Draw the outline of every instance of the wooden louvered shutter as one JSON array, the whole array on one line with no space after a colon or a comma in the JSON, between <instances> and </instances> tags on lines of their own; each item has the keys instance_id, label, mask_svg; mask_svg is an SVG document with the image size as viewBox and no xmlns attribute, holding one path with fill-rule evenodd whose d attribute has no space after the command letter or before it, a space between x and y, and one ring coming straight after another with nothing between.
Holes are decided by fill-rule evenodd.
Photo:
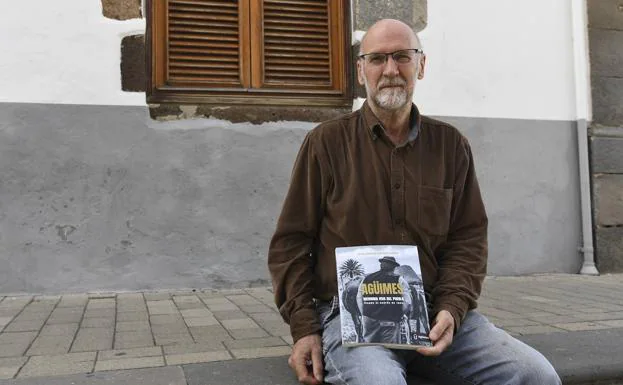
<instances>
[{"instance_id":1,"label":"wooden louvered shutter","mask_svg":"<svg viewBox=\"0 0 623 385\"><path fill-rule=\"evenodd\" d=\"M163 13L153 18L163 23L159 26L159 32L164 35L161 54L159 86L188 89L225 88L247 88L250 84L249 43L247 36L249 31L248 10L245 1L219 0L155 0L154 11Z\"/></svg>"},{"instance_id":2,"label":"wooden louvered shutter","mask_svg":"<svg viewBox=\"0 0 623 385\"><path fill-rule=\"evenodd\" d=\"M148 16L147 31L149 63L148 68L150 84L147 97L149 103L265 104L285 105L348 106L352 101L348 86L349 73L347 63L350 56L349 48L348 0L147 0Z\"/></svg>"},{"instance_id":3,"label":"wooden louvered shutter","mask_svg":"<svg viewBox=\"0 0 623 385\"><path fill-rule=\"evenodd\" d=\"M253 70L252 81L253 88L283 89L325 93L343 90L345 76L343 31L344 25L343 2L336 0L251 0L251 49Z\"/></svg>"}]
</instances>

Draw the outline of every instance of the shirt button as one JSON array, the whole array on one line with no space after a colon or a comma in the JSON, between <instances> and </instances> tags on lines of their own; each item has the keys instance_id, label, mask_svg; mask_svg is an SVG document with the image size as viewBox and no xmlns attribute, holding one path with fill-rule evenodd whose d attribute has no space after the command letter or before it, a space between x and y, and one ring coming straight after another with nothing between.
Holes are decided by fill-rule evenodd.
<instances>
[{"instance_id":1,"label":"shirt button","mask_svg":"<svg viewBox=\"0 0 623 385\"><path fill-rule=\"evenodd\" d=\"M401 184L399 183L395 183L394 187L395 189L399 189L401 186Z\"/></svg>"}]
</instances>

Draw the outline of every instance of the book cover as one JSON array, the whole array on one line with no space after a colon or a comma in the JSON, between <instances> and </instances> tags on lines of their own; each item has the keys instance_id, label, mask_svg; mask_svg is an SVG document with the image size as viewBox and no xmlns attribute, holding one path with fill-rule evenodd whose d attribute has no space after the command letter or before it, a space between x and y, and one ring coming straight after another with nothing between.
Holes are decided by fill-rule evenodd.
<instances>
[{"instance_id":1,"label":"book cover","mask_svg":"<svg viewBox=\"0 0 623 385\"><path fill-rule=\"evenodd\" d=\"M389 348L400 349L414 349L421 346L433 346L429 338L430 326L421 273L418 251L416 246L392 245L377 245L336 248L336 259L342 339L344 346L382 345Z\"/></svg>"}]
</instances>

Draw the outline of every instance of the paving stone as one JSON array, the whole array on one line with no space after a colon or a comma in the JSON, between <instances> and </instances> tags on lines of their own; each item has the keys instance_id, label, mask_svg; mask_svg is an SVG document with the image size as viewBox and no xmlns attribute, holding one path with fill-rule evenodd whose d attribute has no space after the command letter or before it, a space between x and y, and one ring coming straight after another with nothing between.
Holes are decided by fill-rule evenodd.
<instances>
[{"instance_id":1,"label":"paving stone","mask_svg":"<svg viewBox=\"0 0 623 385\"><path fill-rule=\"evenodd\" d=\"M20 310L26 306L26 305L32 301L33 296L19 296L15 297L5 297L0 306L3 309L13 309Z\"/></svg>"},{"instance_id":2,"label":"paving stone","mask_svg":"<svg viewBox=\"0 0 623 385\"><path fill-rule=\"evenodd\" d=\"M261 304L259 305L239 305L240 308L243 312L251 314L256 313L266 313L272 311L270 310L272 309L265 305Z\"/></svg>"},{"instance_id":3,"label":"paving stone","mask_svg":"<svg viewBox=\"0 0 623 385\"><path fill-rule=\"evenodd\" d=\"M250 339L238 340L224 341L225 346L230 349L245 349L266 347L279 346L283 346L288 344L285 341L278 337L268 337L264 338L254 338Z\"/></svg>"},{"instance_id":4,"label":"paving stone","mask_svg":"<svg viewBox=\"0 0 623 385\"><path fill-rule=\"evenodd\" d=\"M136 321L145 321L149 320L149 316L147 312L139 311L134 311L130 312L118 312L117 315L117 322Z\"/></svg>"},{"instance_id":5,"label":"paving stone","mask_svg":"<svg viewBox=\"0 0 623 385\"><path fill-rule=\"evenodd\" d=\"M246 314L239 310L227 310L225 311L213 311L213 314L216 319L221 320L238 319L245 318ZM253 314L251 318L257 319ZM262 313L258 313L256 314L260 314Z\"/></svg>"},{"instance_id":6,"label":"paving stone","mask_svg":"<svg viewBox=\"0 0 623 385\"><path fill-rule=\"evenodd\" d=\"M533 334L542 334L551 333L564 332L564 330L554 327L546 325L539 325L535 326L531 326L511 327L505 328L510 332L515 333L520 335Z\"/></svg>"},{"instance_id":7,"label":"paving stone","mask_svg":"<svg viewBox=\"0 0 623 385\"><path fill-rule=\"evenodd\" d=\"M162 334L154 334L154 338L157 345L174 345L172 344L187 345L193 343L194 341L191 335L187 332L188 333Z\"/></svg>"},{"instance_id":8,"label":"paving stone","mask_svg":"<svg viewBox=\"0 0 623 385\"><path fill-rule=\"evenodd\" d=\"M206 326L217 325L220 323L219 322L216 318L212 317L202 317L200 318L185 318L186 325L190 327L195 327Z\"/></svg>"},{"instance_id":9,"label":"paving stone","mask_svg":"<svg viewBox=\"0 0 623 385\"><path fill-rule=\"evenodd\" d=\"M117 322L116 325L116 331L122 331L120 332L127 331L151 331L149 322L145 321L130 321L128 322Z\"/></svg>"},{"instance_id":10,"label":"paving stone","mask_svg":"<svg viewBox=\"0 0 623 385\"><path fill-rule=\"evenodd\" d=\"M79 323L65 323L61 324L47 324L41 329L40 336L68 335L74 336L79 326Z\"/></svg>"},{"instance_id":11,"label":"paving stone","mask_svg":"<svg viewBox=\"0 0 623 385\"><path fill-rule=\"evenodd\" d=\"M115 324L115 318L107 317L109 318L85 318L81 324L81 328L114 328Z\"/></svg>"},{"instance_id":12,"label":"paving stone","mask_svg":"<svg viewBox=\"0 0 623 385\"><path fill-rule=\"evenodd\" d=\"M53 307L60 301L61 297L57 295L38 295L33 298L32 304L48 304L52 306Z\"/></svg>"},{"instance_id":13,"label":"paving stone","mask_svg":"<svg viewBox=\"0 0 623 385\"><path fill-rule=\"evenodd\" d=\"M5 343L1 344L2 348L0 350L0 358L15 357L22 356L28 347L29 343L18 342L20 343Z\"/></svg>"},{"instance_id":14,"label":"paving stone","mask_svg":"<svg viewBox=\"0 0 623 385\"><path fill-rule=\"evenodd\" d=\"M187 325L183 322L180 322L172 324L152 325L151 329L154 334L163 334L180 333L184 333L188 331Z\"/></svg>"},{"instance_id":15,"label":"paving stone","mask_svg":"<svg viewBox=\"0 0 623 385\"><path fill-rule=\"evenodd\" d=\"M251 296L247 294L242 294L240 295L230 295L226 297L229 300L233 303L240 306L241 305L261 305L261 302Z\"/></svg>"},{"instance_id":16,"label":"paving stone","mask_svg":"<svg viewBox=\"0 0 623 385\"><path fill-rule=\"evenodd\" d=\"M95 298L97 299L90 298L87 305L87 310L104 309L114 309L116 306L116 300L113 298Z\"/></svg>"},{"instance_id":17,"label":"paving stone","mask_svg":"<svg viewBox=\"0 0 623 385\"><path fill-rule=\"evenodd\" d=\"M290 327L282 321L266 321L262 320L257 322L259 325L273 336L277 336L286 335L290 333Z\"/></svg>"},{"instance_id":18,"label":"paving stone","mask_svg":"<svg viewBox=\"0 0 623 385\"><path fill-rule=\"evenodd\" d=\"M38 333L35 330L30 332L6 332L0 333L0 347L6 344L19 343L17 344L25 343L29 345L36 337Z\"/></svg>"},{"instance_id":19,"label":"paving stone","mask_svg":"<svg viewBox=\"0 0 623 385\"><path fill-rule=\"evenodd\" d=\"M80 294L74 295L64 295L61 299L56 308L75 307L85 307L88 301L88 295Z\"/></svg>"},{"instance_id":20,"label":"paving stone","mask_svg":"<svg viewBox=\"0 0 623 385\"><path fill-rule=\"evenodd\" d=\"M597 330L600 329L606 329L609 327L600 323L592 322L576 322L572 323L558 323L551 325L561 329L572 331Z\"/></svg>"},{"instance_id":21,"label":"paving stone","mask_svg":"<svg viewBox=\"0 0 623 385\"><path fill-rule=\"evenodd\" d=\"M142 302L144 301L144 297L142 293L120 293L116 295L117 301L117 302L130 301L137 301Z\"/></svg>"},{"instance_id":22,"label":"paving stone","mask_svg":"<svg viewBox=\"0 0 623 385\"><path fill-rule=\"evenodd\" d=\"M45 321L44 319L40 320L20 321L16 319L10 323L4 328L3 332L20 332L35 331L39 331L43 325Z\"/></svg>"},{"instance_id":23,"label":"paving stone","mask_svg":"<svg viewBox=\"0 0 623 385\"><path fill-rule=\"evenodd\" d=\"M211 343L197 343L182 345L168 345L162 347L165 355L176 355L188 353L201 353L206 352L221 351L225 350L225 347L221 341L215 341Z\"/></svg>"},{"instance_id":24,"label":"paving stone","mask_svg":"<svg viewBox=\"0 0 623 385\"><path fill-rule=\"evenodd\" d=\"M181 315L185 318L212 317L213 313L209 310L205 308L196 308L194 309L189 309L181 310Z\"/></svg>"},{"instance_id":25,"label":"paving stone","mask_svg":"<svg viewBox=\"0 0 623 385\"><path fill-rule=\"evenodd\" d=\"M259 325L254 321L250 318L244 318L240 319L222 320L222 324L226 329L231 330L237 329L254 328L259 328Z\"/></svg>"},{"instance_id":26,"label":"paving stone","mask_svg":"<svg viewBox=\"0 0 623 385\"><path fill-rule=\"evenodd\" d=\"M77 334L74 342L71 348L72 352L96 351L99 350L111 350L113 343L113 328L80 328Z\"/></svg>"},{"instance_id":27,"label":"paving stone","mask_svg":"<svg viewBox=\"0 0 623 385\"><path fill-rule=\"evenodd\" d=\"M90 292L92 293L88 293L89 300L90 299L115 299L117 294L113 292Z\"/></svg>"},{"instance_id":28,"label":"paving stone","mask_svg":"<svg viewBox=\"0 0 623 385\"><path fill-rule=\"evenodd\" d=\"M191 327L189 329L195 341L199 342L220 341L231 340L232 338L230 334L222 326L218 325L213 326Z\"/></svg>"},{"instance_id":29,"label":"paving stone","mask_svg":"<svg viewBox=\"0 0 623 385\"><path fill-rule=\"evenodd\" d=\"M34 341L26 353L27 356L42 355L55 355L68 353L70 347L73 340L73 335L39 335Z\"/></svg>"},{"instance_id":30,"label":"paving stone","mask_svg":"<svg viewBox=\"0 0 623 385\"><path fill-rule=\"evenodd\" d=\"M157 315L151 316L150 315L149 320L152 326L158 325L177 324L182 324L184 323L183 319L180 315L168 314L166 315Z\"/></svg>"},{"instance_id":31,"label":"paving stone","mask_svg":"<svg viewBox=\"0 0 623 385\"><path fill-rule=\"evenodd\" d=\"M209 309L213 312L222 311L240 311L240 308L236 305L230 302L226 303L224 303L206 304Z\"/></svg>"},{"instance_id":32,"label":"paving stone","mask_svg":"<svg viewBox=\"0 0 623 385\"><path fill-rule=\"evenodd\" d=\"M54 311L52 313L46 322L47 324L68 323L79 322L82 320L84 312L84 308L80 307L79 308L71 307L65 308L58 308Z\"/></svg>"},{"instance_id":33,"label":"paving stone","mask_svg":"<svg viewBox=\"0 0 623 385\"><path fill-rule=\"evenodd\" d=\"M250 328L248 329L235 329L229 330L229 334L230 333L234 339L245 339L254 338L269 337L270 335L264 330L260 328Z\"/></svg>"},{"instance_id":34,"label":"paving stone","mask_svg":"<svg viewBox=\"0 0 623 385\"><path fill-rule=\"evenodd\" d=\"M151 332L135 331L129 332L118 332L115 334L114 349L124 349L144 347L149 347L154 346L154 340Z\"/></svg>"},{"instance_id":35,"label":"paving stone","mask_svg":"<svg viewBox=\"0 0 623 385\"><path fill-rule=\"evenodd\" d=\"M206 352L196 353L189 353L170 355L165 355L167 365L176 365L197 363L219 361L229 360L233 358L227 350L223 350L221 351Z\"/></svg>"},{"instance_id":36,"label":"paving stone","mask_svg":"<svg viewBox=\"0 0 623 385\"><path fill-rule=\"evenodd\" d=\"M618 319L616 320L609 320L599 321L599 323L613 328L623 328L623 319Z\"/></svg>"},{"instance_id":37,"label":"paving stone","mask_svg":"<svg viewBox=\"0 0 623 385\"><path fill-rule=\"evenodd\" d=\"M172 300L162 300L158 301L147 301L147 305L148 309L150 315L160 315L179 314L179 310L176 307Z\"/></svg>"},{"instance_id":38,"label":"paving stone","mask_svg":"<svg viewBox=\"0 0 623 385\"><path fill-rule=\"evenodd\" d=\"M146 301L154 301L169 300L171 297L170 293L166 292L144 292L144 297Z\"/></svg>"},{"instance_id":39,"label":"paving stone","mask_svg":"<svg viewBox=\"0 0 623 385\"><path fill-rule=\"evenodd\" d=\"M14 377L17 373L20 370L21 366L6 366L4 367L0 366L0 379L10 379Z\"/></svg>"},{"instance_id":40,"label":"paving stone","mask_svg":"<svg viewBox=\"0 0 623 385\"><path fill-rule=\"evenodd\" d=\"M260 313L255 313L250 315L250 317L257 321L270 321L283 322L283 320L280 314L273 312L264 312Z\"/></svg>"},{"instance_id":41,"label":"paving stone","mask_svg":"<svg viewBox=\"0 0 623 385\"><path fill-rule=\"evenodd\" d=\"M110 308L106 309L102 308L90 309L86 308L88 309L84 312L84 318L105 318L109 317L114 314L115 314L115 308Z\"/></svg>"},{"instance_id":42,"label":"paving stone","mask_svg":"<svg viewBox=\"0 0 623 385\"><path fill-rule=\"evenodd\" d=\"M220 295L217 296L208 298L200 296L205 304L208 306L213 305L217 305L234 304L226 298Z\"/></svg>"},{"instance_id":43,"label":"paving stone","mask_svg":"<svg viewBox=\"0 0 623 385\"><path fill-rule=\"evenodd\" d=\"M291 354L291 346L279 346L277 347L269 347L246 349L232 349L231 352L235 358L240 359L262 358L265 357L288 356Z\"/></svg>"},{"instance_id":44,"label":"paving stone","mask_svg":"<svg viewBox=\"0 0 623 385\"><path fill-rule=\"evenodd\" d=\"M162 356L163 353L161 347L145 347L143 348L122 349L103 351L99 351L97 356L97 360L107 360L131 358L148 357L155 357Z\"/></svg>"},{"instance_id":45,"label":"paving stone","mask_svg":"<svg viewBox=\"0 0 623 385\"><path fill-rule=\"evenodd\" d=\"M105 360L98 360L95 365L95 371L122 370L164 366L164 358L161 356L157 357L144 357L123 359Z\"/></svg>"},{"instance_id":46,"label":"paving stone","mask_svg":"<svg viewBox=\"0 0 623 385\"><path fill-rule=\"evenodd\" d=\"M15 367L15 366L20 367L28 360L28 357L13 357L11 358L4 358L0 359L0 368Z\"/></svg>"},{"instance_id":47,"label":"paving stone","mask_svg":"<svg viewBox=\"0 0 623 385\"><path fill-rule=\"evenodd\" d=\"M35 356L30 358L19 373L18 378L28 377L53 376L78 373L87 373L92 371L96 355L95 351L85 353L72 353L60 355Z\"/></svg>"},{"instance_id":48,"label":"paving stone","mask_svg":"<svg viewBox=\"0 0 623 385\"><path fill-rule=\"evenodd\" d=\"M45 309L43 310L39 309L25 310L16 317L15 321L37 321L41 320L45 321L50 315L53 309Z\"/></svg>"}]
</instances>

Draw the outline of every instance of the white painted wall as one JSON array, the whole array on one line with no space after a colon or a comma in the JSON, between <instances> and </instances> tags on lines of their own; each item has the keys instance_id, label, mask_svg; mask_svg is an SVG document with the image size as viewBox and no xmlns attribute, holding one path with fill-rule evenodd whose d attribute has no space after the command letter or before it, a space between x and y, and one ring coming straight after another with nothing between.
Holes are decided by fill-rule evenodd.
<instances>
[{"instance_id":1,"label":"white painted wall","mask_svg":"<svg viewBox=\"0 0 623 385\"><path fill-rule=\"evenodd\" d=\"M28 1L3 1L0 15L0 102L17 102L116 105L145 105L145 93L121 92L120 61L120 42L125 35L144 32L145 24L144 20L117 21L108 19L102 15L101 0L65 0L59 1L34 0Z\"/></svg>"},{"instance_id":2,"label":"white painted wall","mask_svg":"<svg viewBox=\"0 0 623 385\"><path fill-rule=\"evenodd\" d=\"M444 116L490 117L563 120L576 120L576 109L573 38L571 3L567 0L524 0L520 6L513 0L428 0L428 26L421 34L428 61L426 77L417 87L416 100L426 114ZM118 105L145 105L144 93L129 93L120 91L120 41L123 36L144 31L144 20L116 21L102 17L100 0L64 0L59 2L36 0L27 3L14 1L5 3L0 14L0 85L0 102L19 102Z\"/></svg>"},{"instance_id":3,"label":"white painted wall","mask_svg":"<svg viewBox=\"0 0 623 385\"><path fill-rule=\"evenodd\" d=\"M571 5L569 0L526 0L519 2L512 0L428 0L428 27L420 34L428 58L426 78L418 85L416 100L426 114L446 116L489 117L565 120L576 120L575 109Z\"/></svg>"}]
</instances>

